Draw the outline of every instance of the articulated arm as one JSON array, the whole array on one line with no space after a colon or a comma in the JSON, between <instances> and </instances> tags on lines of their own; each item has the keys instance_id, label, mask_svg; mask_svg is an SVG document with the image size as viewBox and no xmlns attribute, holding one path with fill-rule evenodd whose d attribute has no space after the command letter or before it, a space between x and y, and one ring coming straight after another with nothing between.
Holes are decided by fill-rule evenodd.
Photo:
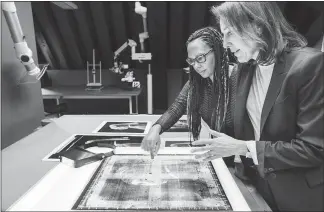
<instances>
[{"instance_id":1,"label":"articulated arm","mask_svg":"<svg viewBox=\"0 0 324 212\"><path fill-rule=\"evenodd\" d=\"M143 21L144 32L139 34L139 38L141 46L141 51L142 53L145 52L144 40L148 38L149 38L147 27L147 23L146 19L147 17L147 8L142 6L140 2L135 2L135 12L138 14L142 15Z\"/></svg>"},{"instance_id":2,"label":"articulated arm","mask_svg":"<svg viewBox=\"0 0 324 212\"><path fill-rule=\"evenodd\" d=\"M135 47L137 46L136 42L130 39L126 42L119 48L114 52L114 67L110 68L111 71L118 74L122 74L123 73L122 69L124 68L128 68L128 67L127 65L120 63L119 65L118 58L119 56L129 45L132 49L132 54L136 53L135 52ZM123 67L126 66L127 66L127 67Z\"/></svg>"},{"instance_id":3,"label":"articulated arm","mask_svg":"<svg viewBox=\"0 0 324 212\"><path fill-rule=\"evenodd\" d=\"M132 54L134 49L135 52L135 47L137 46L136 42L130 39L128 39L128 41L124 43L121 47L114 52L114 60L116 60L121 53L129 46L132 47Z\"/></svg>"},{"instance_id":4,"label":"articulated arm","mask_svg":"<svg viewBox=\"0 0 324 212\"><path fill-rule=\"evenodd\" d=\"M2 2L2 9L12 37L17 58L18 58L25 67L29 75L36 76L37 81L38 80L42 77L46 70L47 66L45 66L41 71L35 63L32 57L32 52L30 48L28 46L25 40L17 14L16 9L14 2Z\"/></svg>"}]
</instances>

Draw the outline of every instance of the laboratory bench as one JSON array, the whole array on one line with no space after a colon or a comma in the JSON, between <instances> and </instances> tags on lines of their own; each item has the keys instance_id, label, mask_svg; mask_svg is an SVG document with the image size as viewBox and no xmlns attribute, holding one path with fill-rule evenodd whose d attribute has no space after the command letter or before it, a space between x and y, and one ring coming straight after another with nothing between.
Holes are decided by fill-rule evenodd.
<instances>
[{"instance_id":1,"label":"laboratory bench","mask_svg":"<svg viewBox=\"0 0 324 212\"><path fill-rule=\"evenodd\" d=\"M113 86L106 86L99 90L86 90L86 86L57 86L51 87L42 88L42 95L43 99L55 99L58 106L62 100L67 99L128 99L129 103L129 114L133 114L133 97L135 100L135 114L138 114L138 97L141 93L142 89L140 88L128 89L124 89Z\"/></svg>"}]
</instances>

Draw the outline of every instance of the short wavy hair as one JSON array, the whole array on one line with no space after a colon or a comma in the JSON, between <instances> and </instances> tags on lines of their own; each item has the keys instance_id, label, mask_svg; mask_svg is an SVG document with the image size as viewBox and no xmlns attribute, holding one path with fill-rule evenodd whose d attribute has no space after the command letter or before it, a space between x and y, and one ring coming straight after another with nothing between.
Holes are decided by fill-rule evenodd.
<instances>
[{"instance_id":1,"label":"short wavy hair","mask_svg":"<svg viewBox=\"0 0 324 212\"><path fill-rule=\"evenodd\" d=\"M268 65L274 62L278 59L283 51L289 51L293 48L301 48L307 46L307 40L301 35L295 31L282 14L280 9L275 2L225 2L218 6L211 7L211 11L215 16L218 21L221 19L228 25L232 27L239 35L246 39L256 41L260 49L260 52L258 56L257 61L259 64Z\"/></svg>"}]
</instances>

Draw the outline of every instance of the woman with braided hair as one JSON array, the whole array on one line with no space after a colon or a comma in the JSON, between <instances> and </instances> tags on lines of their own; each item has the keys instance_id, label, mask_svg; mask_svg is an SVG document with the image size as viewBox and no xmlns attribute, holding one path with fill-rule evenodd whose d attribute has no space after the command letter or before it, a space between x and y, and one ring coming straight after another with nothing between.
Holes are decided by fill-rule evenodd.
<instances>
[{"instance_id":1,"label":"woman with braided hair","mask_svg":"<svg viewBox=\"0 0 324 212\"><path fill-rule=\"evenodd\" d=\"M148 134L144 138L141 146L143 150L151 152L153 158L160 146L160 134L172 127L187 111L189 130L192 134L194 141L198 139L201 127L201 118L209 125L211 129L220 130L224 122L229 93L228 91L229 71L227 51L222 47L222 36L215 28L207 27L195 31L188 39L186 43L188 56L186 60L190 66L189 79L174 102L162 116L157 121L150 130Z\"/></svg>"}]
</instances>

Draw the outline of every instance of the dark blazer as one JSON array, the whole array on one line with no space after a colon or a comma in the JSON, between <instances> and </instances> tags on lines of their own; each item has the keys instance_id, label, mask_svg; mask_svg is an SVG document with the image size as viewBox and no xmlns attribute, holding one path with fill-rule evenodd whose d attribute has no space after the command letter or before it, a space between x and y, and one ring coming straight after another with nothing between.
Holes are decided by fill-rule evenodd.
<instances>
[{"instance_id":1,"label":"dark blazer","mask_svg":"<svg viewBox=\"0 0 324 212\"><path fill-rule=\"evenodd\" d=\"M259 165L254 165L251 160L243 158L244 166L247 174L273 210L279 210L308 211L312 210L323 211L324 190L323 183L323 163L324 155L323 151L324 137L324 53L310 47L283 53L280 61L276 62L262 111L261 120L261 140L256 142L257 154ZM254 131L247 113L246 103L256 65L244 64L238 64L237 68L232 75L233 90L231 95L231 104L228 115L231 120L225 127L225 132L236 139L247 140L254 140Z\"/></svg>"}]
</instances>

